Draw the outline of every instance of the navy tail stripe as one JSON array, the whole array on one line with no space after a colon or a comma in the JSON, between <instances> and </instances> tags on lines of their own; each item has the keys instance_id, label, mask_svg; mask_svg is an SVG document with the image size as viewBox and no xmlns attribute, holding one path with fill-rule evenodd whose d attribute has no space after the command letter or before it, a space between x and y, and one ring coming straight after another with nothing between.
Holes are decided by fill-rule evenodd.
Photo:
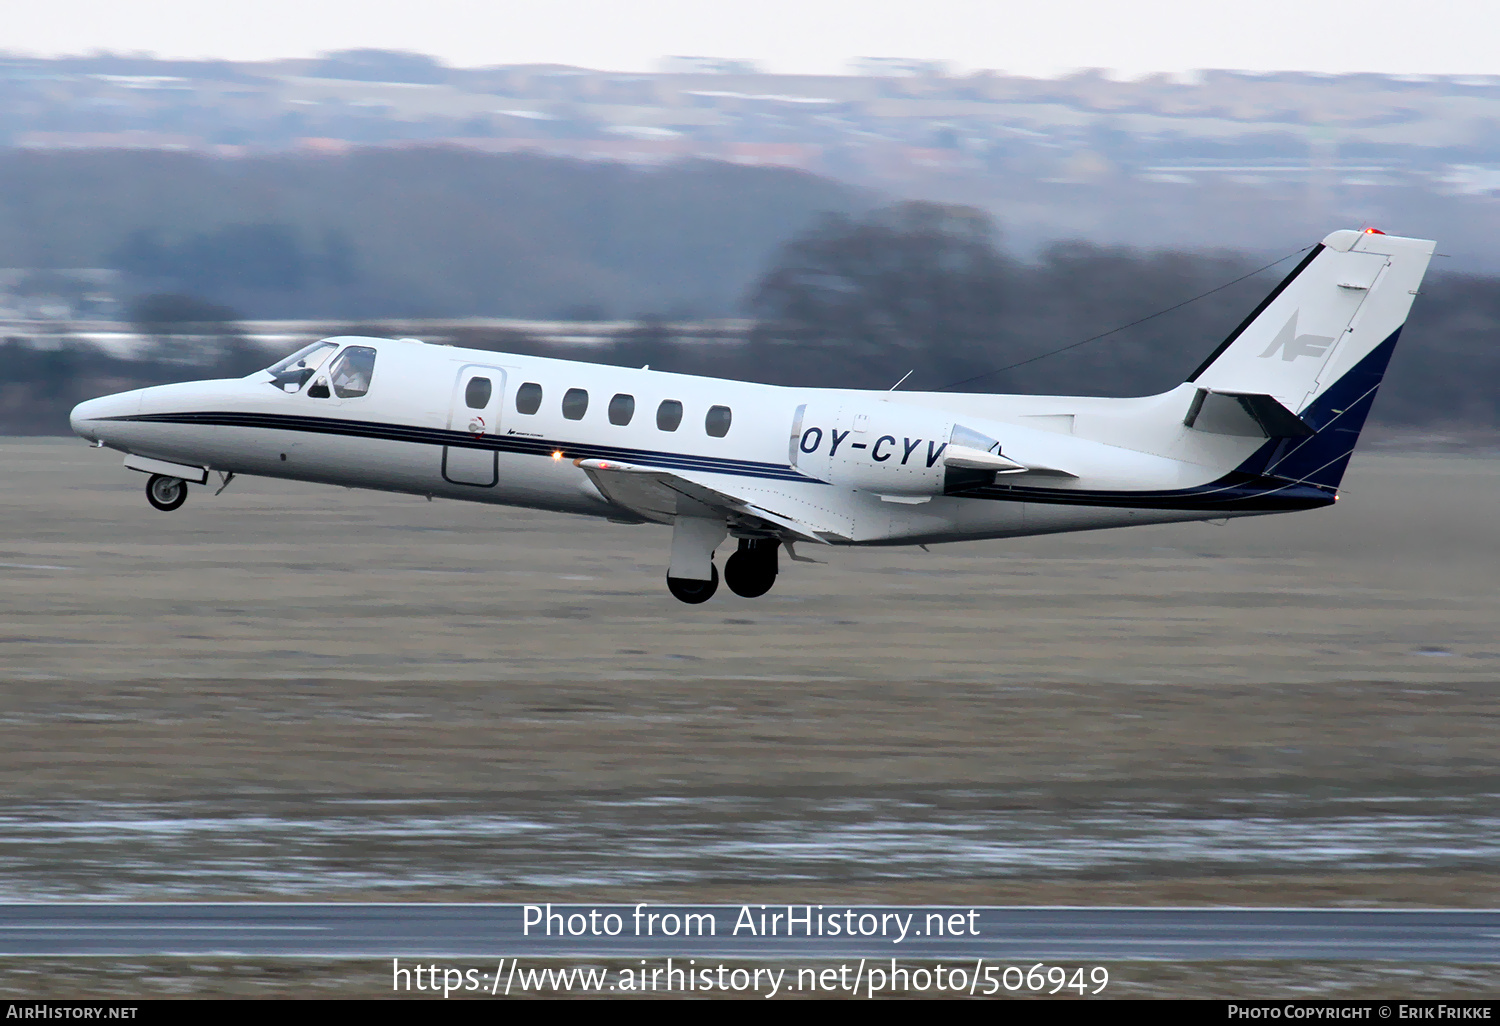
<instances>
[{"instance_id":1,"label":"navy tail stripe","mask_svg":"<svg viewBox=\"0 0 1500 1026\"><path fill-rule=\"evenodd\" d=\"M1372 407L1401 332L1399 328L1315 399L1300 415L1314 430L1314 434L1305 438L1284 440L1274 445L1270 444L1238 469L1331 489L1338 488Z\"/></svg>"}]
</instances>

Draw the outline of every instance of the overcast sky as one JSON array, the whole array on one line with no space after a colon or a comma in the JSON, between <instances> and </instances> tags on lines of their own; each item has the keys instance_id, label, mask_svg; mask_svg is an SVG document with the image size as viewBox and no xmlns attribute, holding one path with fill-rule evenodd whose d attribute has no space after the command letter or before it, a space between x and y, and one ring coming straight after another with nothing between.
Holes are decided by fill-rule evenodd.
<instances>
[{"instance_id":1,"label":"overcast sky","mask_svg":"<svg viewBox=\"0 0 1500 1026\"><path fill-rule=\"evenodd\" d=\"M629 71L654 70L662 54L751 58L773 72L840 73L858 55L948 60L959 72L984 68L1045 76L1081 67L1111 68L1127 74L1202 68L1500 74L1500 0L1041 0L656 0L0 0L0 49L40 55L148 51L161 56L254 59L307 56L330 50L363 47L416 50L461 66L546 62Z\"/></svg>"}]
</instances>

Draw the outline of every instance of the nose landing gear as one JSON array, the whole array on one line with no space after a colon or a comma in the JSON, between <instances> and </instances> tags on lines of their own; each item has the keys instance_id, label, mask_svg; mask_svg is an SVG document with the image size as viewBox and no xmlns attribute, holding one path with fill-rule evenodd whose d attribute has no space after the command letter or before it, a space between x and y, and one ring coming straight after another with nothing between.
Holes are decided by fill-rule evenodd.
<instances>
[{"instance_id":1,"label":"nose landing gear","mask_svg":"<svg viewBox=\"0 0 1500 1026\"><path fill-rule=\"evenodd\" d=\"M153 507L162 511L172 511L183 505L187 496L187 485L183 479L156 474L150 477L146 485L146 493L148 500Z\"/></svg>"},{"instance_id":2,"label":"nose landing gear","mask_svg":"<svg viewBox=\"0 0 1500 1026\"><path fill-rule=\"evenodd\" d=\"M724 576L729 588L737 595L748 598L760 597L768 592L775 583L779 571L777 554L781 543L776 538L764 539L742 538L739 542L739 548L726 562Z\"/></svg>"}]
</instances>

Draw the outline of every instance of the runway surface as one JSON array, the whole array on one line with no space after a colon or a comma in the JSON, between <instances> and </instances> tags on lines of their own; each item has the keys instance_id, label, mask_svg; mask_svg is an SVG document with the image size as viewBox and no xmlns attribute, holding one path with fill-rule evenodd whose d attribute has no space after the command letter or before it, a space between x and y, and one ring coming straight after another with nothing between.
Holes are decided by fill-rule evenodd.
<instances>
[{"instance_id":1,"label":"runway surface","mask_svg":"<svg viewBox=\"0 0 1500 1026\"><path fill-rule=\"evenodd\" d=\"M1500 911L1385 911L1302 909L976 908L889 906L643 906L641 920L632 905L550 905L554 936L542 935L545 909L527 935L526 906L515 904L209 904L13 904L0 906L0 956L156 956L391 957L404 959L565 956L624 957L628 956L989 958L999 960L1382 960L1459 963L1500 963ZM712 915L712 936L682 936L679 917L692 913ZM768 918L792 910L794 936L785 936L787 921ZM802 917L811 912L815 936L806 936ZM846 936L842 923L874 935ZM930 915L942 917L945 935L939 936ZM906 937L897 941L901 921L909 914ZM841 923L839 936L828 935L833 922ZM760 935L773 924L780 936ZM571 928L582 936L557 936Z\"/></svg>"}]
</instances>

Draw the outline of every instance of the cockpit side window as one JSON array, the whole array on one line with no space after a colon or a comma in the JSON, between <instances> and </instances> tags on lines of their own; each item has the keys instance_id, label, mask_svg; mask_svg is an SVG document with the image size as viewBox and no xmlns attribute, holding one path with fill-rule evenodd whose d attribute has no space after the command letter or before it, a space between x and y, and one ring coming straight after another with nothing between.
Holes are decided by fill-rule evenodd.
<instances>
[{"instance_id":1,"label":"cockpit side window","mask_svg":"<svg viewBox=\"0 0 1500 1026\"><path fill-rule=\"evenodd\" d=\"M298 392L337 348L337 343L322 341L306 346L267 369L272 376L272 384L289 393Z\"/></svg>"},{"instance_id":2,"label":"cockpit side window","mask_svg":"<svg viewBox=\"0 0 1500 1026\"><path fill-rule=\"evenodd\" d=\"M340 398L352 398L365 396L369 390L376 358L376 349L360 346L350 346L345 349L332 369L330 377L335 395Z\"/></svg>"}]
</instances>

